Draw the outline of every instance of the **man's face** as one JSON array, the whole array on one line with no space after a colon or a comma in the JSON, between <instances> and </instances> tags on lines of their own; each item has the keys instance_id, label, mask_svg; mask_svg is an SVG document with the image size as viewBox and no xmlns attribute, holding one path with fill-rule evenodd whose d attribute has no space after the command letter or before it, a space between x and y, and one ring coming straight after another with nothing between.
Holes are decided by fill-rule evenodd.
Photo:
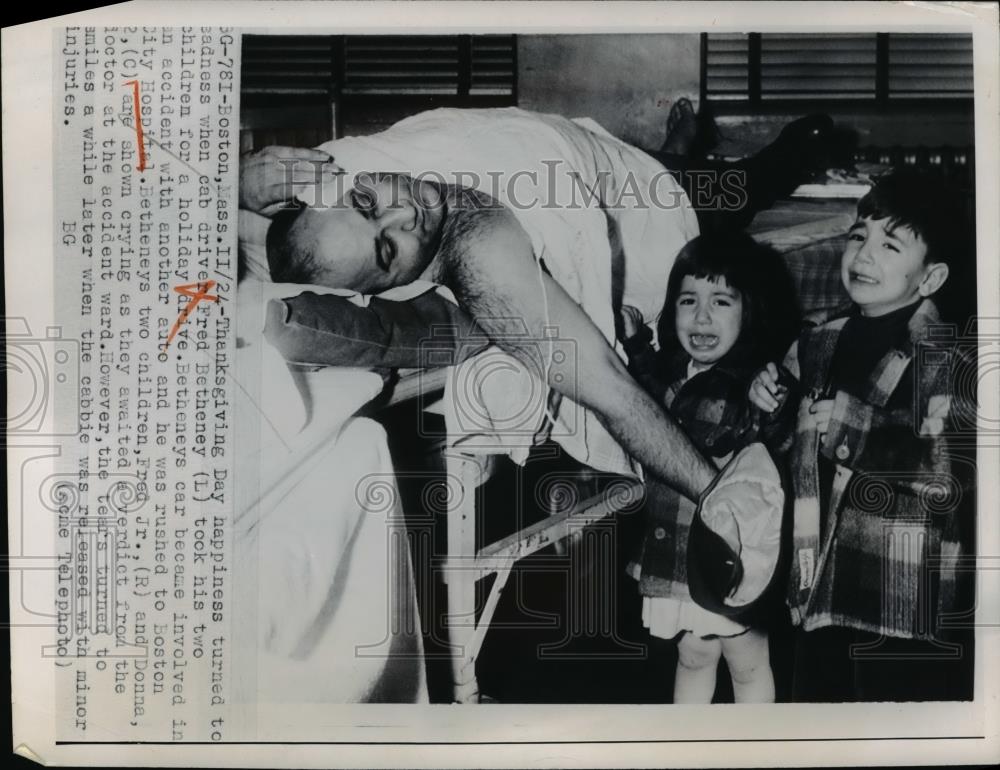
<instances>
[{"instance_id":1,"label":"man's face","mask_svg":"<svg viewBox=\"0 0 1000 770\"><path fill-rule=\"evenodd\" d=\"M932 267L925 264L927 244L907 226L889 227L890 218L875 220L866 218L857 220L849 231L847 244L842 260L842 281L850 297L865 316L880 316L909 305L920 297L933 293L924 282Z\"/></svg>"},{"instance_id":2,"label":"man's face","mask_svg":"<svg viewBox=\"0 0 1000 770\"><path fill-rule=\"evenodd\" d=\"M337 288L345 288L368 294L378 293L392 287L408 284L419 277L433 258L439 242L445 207L437 187L404 175L359 175L354 186L333 207L308 209L303 214L318 266L317 284Z\"/></svg>"}]
</instances>

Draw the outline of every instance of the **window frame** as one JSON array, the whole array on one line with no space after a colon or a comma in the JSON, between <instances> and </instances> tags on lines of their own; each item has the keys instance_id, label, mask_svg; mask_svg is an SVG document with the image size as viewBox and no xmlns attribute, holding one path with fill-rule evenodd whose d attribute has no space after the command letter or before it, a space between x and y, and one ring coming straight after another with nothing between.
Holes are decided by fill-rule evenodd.
<instances>
[{"instance_id":1,"label":"window frame","mask_svg":"<svg viewBox=\"0 0 1000 770\"><path fill-rule=\"evenodd\" d=\"M720 115L753 113L762 114L782 114L790 112L825 111L845 109L861 113L869 112L883 114L899 112L912 112L918 108L932 108L937 112L958 113L970 111L974 103L974 96L945 97L920 97L892 96L889 89L889 33L876 32L875 93L872 98L763 98L761 92L761 32L748 32L747 99L713 99L708 92L708 33L703 31L700 35L700 66L699 99L701 104L711 104L713 112Z\"/></svg>"},{"instance_id":2,"label":"window frame","mask_svg":"<svg viewBox=\"0 0 1000 770\"><path fill-rule=\"evenodd\" d=\"M320 35L315 37L326 39L329 50L329 64L331 75L324 88L295 97L321 101L329 99L354 105L378 104L388 99L402 105L432 103L436 106L455 106L474 107L507 106L517 104L518 94L517 35L508 35L512 39L511 94L484 94L470 93L473 86L473 38L492 35L459 34L446 36L455 38L458 54L458 75L456 93L410 92L358 92L344 88L347 64L347 38L373 37L381 39L395 37L417 39L421 35ZM241 82L242 96L257 105L287 94L262 88L247 89Z\"/></svg>"}]
</instances>

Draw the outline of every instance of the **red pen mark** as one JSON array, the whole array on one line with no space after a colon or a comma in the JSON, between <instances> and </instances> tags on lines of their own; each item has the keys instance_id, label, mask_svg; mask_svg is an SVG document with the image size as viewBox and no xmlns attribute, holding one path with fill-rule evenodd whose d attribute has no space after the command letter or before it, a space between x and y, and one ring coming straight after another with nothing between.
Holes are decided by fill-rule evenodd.
<instances>
[{"instance_id":1,"label":"red pen mark","mask_svg":"<svg viewBox=\"0 0 1000 770\"><path fill-rule=\"evenodd\" d=\"M165 351L182 325L193 311L201 300L218 301L219 296L207 294L216 283L213 279L198 283L175 286L173 290L191 299L182 311L170 332L164 346Z\"/></svg>"},{"instance_id":2,"label":"red pen mark","mask_svg":"<svg viewBox=\"0 0 1000 770\"><path fill-rule=\"evenodd\" d=\"M141 172L146 169L146 157L144 145L144 135L141 121L140 108L139 81L137 80L126 81L124 85L133 87L134 116L139 152L139 163L137 170Z\"/></svg>"}]
</instances>

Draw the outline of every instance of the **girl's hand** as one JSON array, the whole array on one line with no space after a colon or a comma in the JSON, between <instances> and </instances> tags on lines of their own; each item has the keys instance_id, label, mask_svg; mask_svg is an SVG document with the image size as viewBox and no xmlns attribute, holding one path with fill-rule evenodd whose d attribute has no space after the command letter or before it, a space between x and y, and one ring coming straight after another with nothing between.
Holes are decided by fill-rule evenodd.
<instances>
[{"instance_id":1,"label":"girl's hand","mask_svg":"<svg viewBox=\"0 0 1000 770\"><path fill-rule=\"evenodd\" d=\"M622 305L620 312L622 323L622 329L625 340L634 336L644 324L644 320L641 312L638 308L627 305Z\"/></svg>"},{"instance_id":2,"label":"girl's hand","mask_svg":"<svg viewBox=\"0 0 1000 770\"><path fill-rule=\"evenodd\" d=\"M787 387L778 384L779 374L776 364L770 361L766 367L758 372L750 386L748 394L750 401L764 412L772 413L782 405L787 397L788 393Z\"/></svg>"},{"instance_id":3,"label":"girl's hand","mask_svg":"<svg viewBox=\"0 0 1000 770\"><path fill-rule=\"evenodd\" d=\"M307 186L330 181L338 174L343 173L328 153L316 149L276 146L270 146L242 157L240 162L239 207L263 214L272 207L292 200L298 191Z\"/></svg>"},{"instance_id":4,"label":"girl's hand","mask_svg":"<svg viewBox=\"0 0 1000 770\"><path fill-rule=\"evenodd\" d=\"M832 414L834 403L833 399L817 400L811 404L808 411L813 421L813 425L820 435L821 441L825 436L828 431L830 421Z\"/></svg>"}]
</instances>

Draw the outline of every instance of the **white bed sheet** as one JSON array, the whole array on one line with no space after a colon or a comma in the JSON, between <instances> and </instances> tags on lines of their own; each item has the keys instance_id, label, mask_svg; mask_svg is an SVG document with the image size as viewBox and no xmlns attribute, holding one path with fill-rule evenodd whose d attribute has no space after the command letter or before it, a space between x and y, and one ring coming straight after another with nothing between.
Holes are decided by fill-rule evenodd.
<instances>
[{"instance_id":1,"label":"white bed sheet","mask_svg":"<svg viewBox=\"0 0 1000 770\"><path fill-rule=\"evenodd\" d=\"M261 340L262 310L275 287L250 281L240 286L238 313L240 338L235 369L237 480L235 555L238 664L233 666L240 700L246 703L342 703L372 701L427 701L420 629L410 557L385 432L377 422L352 415L382 389L382 379L370 371L337 368L293 375L278 354Z\"/></svg>"}]
</instances>

